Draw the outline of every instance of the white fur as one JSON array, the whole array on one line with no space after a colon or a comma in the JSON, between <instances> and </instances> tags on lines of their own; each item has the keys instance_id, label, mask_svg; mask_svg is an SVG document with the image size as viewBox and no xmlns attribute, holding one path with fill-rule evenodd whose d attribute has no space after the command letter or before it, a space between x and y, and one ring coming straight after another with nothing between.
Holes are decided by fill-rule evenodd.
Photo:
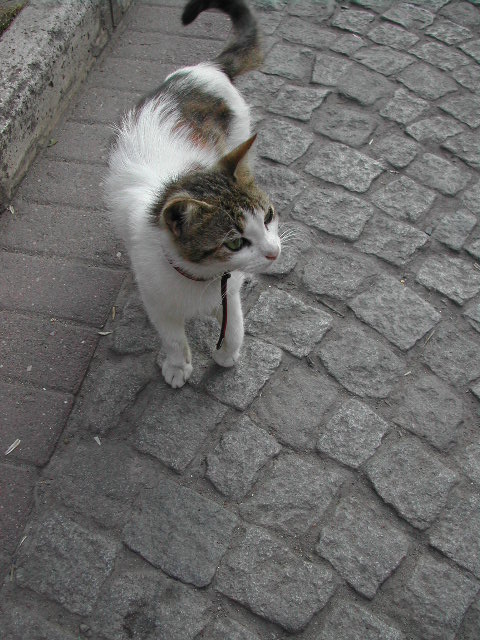
<instances>
[{"instance_id":1,"label":"white fur","mask_svg":"<svg viewBox=\"0 0 480 640\"><path fill-rule=\"evenodd\" d=\"M219 159L216 150L197 146L190 141L185 131L175 130L177 119L175 114L166 116L165 109L172 106L163 98L147 101L138 114L128 113L118 131L117 141L111 153L105 187L106 199L114 222L127 247L143 301L150 319L160 334L166 353L162 371L166 381L174 387L182 387L192 372L190 351L184 330L185 320L199 314L215 314L221 321L220 276L218 267L195 265L195 270L179 256L169 231L153 226L149 212L154 202L169 180L188 171L194 165L212 167ZM243 279L242 269L255 270L268 266L271 262L266 256L278 255L280 251L276 219L266 228L263 220L264 212L248 216L244 235L251 241L251 245L234 254L229 265L232 275L228 282L228 324L223 347L214 353L215 360L222 366L232 366L238 357L243 340L243 319L240 300L240 289ZM232 149L250 137L250 122L249 109L243 98L224 73L210 63L183 69L204 88L226 100L233 114L232 124L227 143L227 151ZM193 281L178 273L167 258L196 277L212 278L206 282Z\"/></svg>"}]
</instances>

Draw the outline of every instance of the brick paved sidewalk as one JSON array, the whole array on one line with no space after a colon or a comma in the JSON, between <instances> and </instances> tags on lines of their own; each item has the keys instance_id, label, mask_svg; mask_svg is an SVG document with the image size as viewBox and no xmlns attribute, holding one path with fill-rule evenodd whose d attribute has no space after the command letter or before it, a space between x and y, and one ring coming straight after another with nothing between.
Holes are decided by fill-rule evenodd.
<instances>
[{"instance_id":1,"label":"brick paved sidewalk","mask_svg":"<svg viewBox=\"0 0 480 640\"><path fill-rule=\"evenodd\" d=\"M268 54L263 68L238 82L250 103L258 139L257 175L277 204L285 224L296 232L272 275L251 279L244 291L247 337L241 360L233 370L219 370L209 358L218 330L207 321L189 326L195 369L190 383L180 391L167 388L155 363L160 344L142 309L123 250L110 229L102 206L101 185L112 121L175 67L208 59L221 49L230 27L224 16L208 13L186 30L180 26L181 3L174 0L138 0L88 79L81 94L20 187L11 208L0 216L0 447L0 566L5 577L0 606L0 637L15 640L142 639L207 640L477 640L480 635L480 128L480 7L476 1L412 0L409 4L388 0L255 0ZM2 455L17 438L21 444L7 456Z\"/></svg>"}]
</instances>

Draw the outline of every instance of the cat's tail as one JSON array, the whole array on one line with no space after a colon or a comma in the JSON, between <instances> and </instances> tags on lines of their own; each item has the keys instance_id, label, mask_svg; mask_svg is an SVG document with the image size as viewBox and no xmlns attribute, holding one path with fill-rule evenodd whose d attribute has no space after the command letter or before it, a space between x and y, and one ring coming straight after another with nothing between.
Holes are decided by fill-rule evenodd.
<instances>
[{"instance_id":1,"label":"cat's tail","mask_svg":"<svg viewBox=\"0 0 480 640\"><path fill-rule=\"evenodd\" d=\"M263 61L263 55L260 42L260 38L256 20L244 0L189 0L182 14L182 21L184 25L190 24L203 11L212 8L216 8L228 14L232 21L235 34L235 38L214 61L231 80L241 74L260 66Z\"/></svg>"}]
</instances>

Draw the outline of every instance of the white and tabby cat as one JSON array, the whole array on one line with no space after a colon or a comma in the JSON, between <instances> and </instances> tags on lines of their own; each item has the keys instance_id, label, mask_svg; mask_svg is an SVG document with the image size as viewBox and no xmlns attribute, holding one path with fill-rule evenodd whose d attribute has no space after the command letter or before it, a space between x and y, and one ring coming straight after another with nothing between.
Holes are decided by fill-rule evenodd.
<instances>
[{"instance_id":1,"label":"white and tabby cat","mask_svg":"<svg viewBox=\"0 0 480 640\"><path fill-rule=\"evenodd\" d=\"M226 367L232 366L238 358L244 335L240 293L244 270L261 271L279 257L278 219L268 198L255 184L248 162L248 152L256 136L251 137L249 108L231 81L237 75L258 66L262 60L256 22L244 0L189 0L181 20L188 25L205 9L218 8L232 17L235 39L214 61L180 69L169 76L161 86L127 114L118 132L110 155L106 189L107 203L117 227L126 244L144 305L152 322L161 336L166 356L161 369L166 382L173 387L182 387L192 372L191 355L184 328L185 320L199 314L214 314L225 326L226 308L222 309L222 294L228 298L228 321L213 356L217 363Z\"/></svg>"}]
</instances>

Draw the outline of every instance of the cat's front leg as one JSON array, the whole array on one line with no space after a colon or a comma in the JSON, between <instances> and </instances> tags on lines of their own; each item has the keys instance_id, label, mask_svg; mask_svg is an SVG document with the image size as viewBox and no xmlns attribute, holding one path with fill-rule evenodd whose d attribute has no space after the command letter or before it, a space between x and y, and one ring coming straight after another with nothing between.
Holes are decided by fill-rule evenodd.
<instances>
[{"instance_id":1,"label":"cat's front leg","mask_svg":"<svg viewBox=\"0 0 480 640\"><path fill-rule=\"evenodd\" d=\"M244 335L244 328L243 315L241 306L240 293L236 292L228 295L228 318L224 341L220 349L214 351L213 358L218 364L224 367L229 367L233 366L239 357ZM223 313L221 307L216 313L216 317L221 325Z\"/></svg>"}]
</instances>

